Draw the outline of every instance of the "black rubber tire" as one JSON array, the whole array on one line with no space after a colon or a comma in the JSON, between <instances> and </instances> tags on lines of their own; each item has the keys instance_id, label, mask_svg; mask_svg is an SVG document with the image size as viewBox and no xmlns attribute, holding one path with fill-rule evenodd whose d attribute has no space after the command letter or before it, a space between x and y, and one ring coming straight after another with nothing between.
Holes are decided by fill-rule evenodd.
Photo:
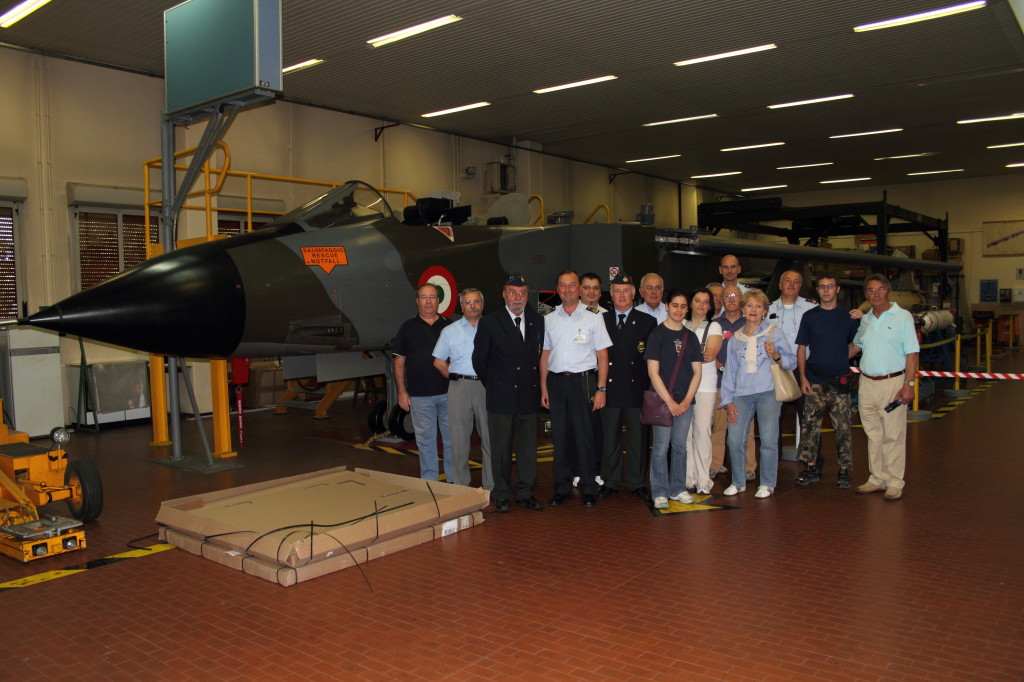
<instances>
[{"instance_id":1,"label":"black rubber tire","mask_svg":"<svg viewBox=\"0 0 1024 682\"><path fill-rule=\"evenodd\" d=\"M412 428L411 418L408 412L396 404L392 409L389 416L388 423L389 430L391 434L406 441L411 441L415 439L415 434Z\"/></svg>"},{"instance_id":2,"label":"black rubber tire","mask_svg":"<svg viewBox=\"0 0 1024 682\"><path fill-rule=\"evenodd\" d=\"M375 435L383 433L388 430L387 419L387 407L386 400L379 400L371 406L367 419L367 424L371 433Z\"/></svg>"},{"instance_id":3,"label":"black rubber tire","mask_svg":"<svg viewBox=\"0 0 1024 682\"><path fill-rule=\"evenodd\" d=\"M98 470L90 460L73 460L67 465L64 478L65 484L77 490L77 494L73 491L72 498L67 500L69 511L73 517L83 522L89 522L94 520L102 513L104 499L102 483Z\"/></svg>"}]
</instances>

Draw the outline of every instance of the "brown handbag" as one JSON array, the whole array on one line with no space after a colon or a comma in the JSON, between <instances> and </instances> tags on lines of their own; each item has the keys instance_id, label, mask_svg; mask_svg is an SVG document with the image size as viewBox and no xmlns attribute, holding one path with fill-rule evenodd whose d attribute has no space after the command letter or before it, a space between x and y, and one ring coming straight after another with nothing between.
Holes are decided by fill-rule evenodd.
<instances>
[{"instance_id":1,"label":"brown handbag","mask_svg":"<svg viewBox=\"0 0 1024 682\"><path fill-rule=\"evenodd\" d=\"M674 419L668 406L655 390L648 388L643 392L641 411L641 424L671 427ZM686 346L687 336L684 335L667 391L671 395L678 372L683 352Z\"/></svg>"}]
</instances>

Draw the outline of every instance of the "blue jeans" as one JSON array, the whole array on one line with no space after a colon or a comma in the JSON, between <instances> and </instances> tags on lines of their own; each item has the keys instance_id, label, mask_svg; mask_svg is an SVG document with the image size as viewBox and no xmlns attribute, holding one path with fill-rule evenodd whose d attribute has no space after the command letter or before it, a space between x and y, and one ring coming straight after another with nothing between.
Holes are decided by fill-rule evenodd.
<instances>
[{"instance_id":1,"label":"blue jeans","mask_svg":"<svg viewBox=\"0 0 1024 682\"><path fill-rule=\"evenodd\" d=\"M448 399L447 394L432 396L410 396L410 410L420 461L421 479L438 481L437 427L440 426L446 479L452 472L450 434L448 416Z\"/></svg>"},{"instance_id":2,"label":"blue jeans","mask_svg":"<svg viewBox=\"0 0 1024 682\"><path fill-rule=\"evenodd\" d=\"M686 489L687 457L687 443L693 415L692 403L688 410L674 419L671 427L653 426L653 442L650 466L650 485L652 498L667 497L678 494ZM671 462L668 461L668 451L671 443Z\"/></svg>"},{"instance_id":3,"label":"blue jeans","mask_svg":"<svg viewBox=\"0 0 1024 682\"><path fill-rule=\"evenodd\" d=\"M738 488L744 488L746 484L745 475L745 462L746 440L751 422L756 414L760 435L760 485L776 488L779 453L778 447L780 403L776 400L774 390L770 390L761 393L734 397L733 402L738 411L737 423L728 425L728 440L733 484Z\"/></svg>"}]
</instances>

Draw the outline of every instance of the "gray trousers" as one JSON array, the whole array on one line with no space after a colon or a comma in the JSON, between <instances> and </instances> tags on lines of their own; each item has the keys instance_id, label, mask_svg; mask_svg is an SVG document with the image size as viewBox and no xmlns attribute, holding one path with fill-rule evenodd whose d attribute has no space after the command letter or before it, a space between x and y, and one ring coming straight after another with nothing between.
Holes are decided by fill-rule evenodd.
<instances>
[{"instance_id":1,"label":"gray trousers","mask_svg":"<svg viewBox=\"0 0 1024 682\"><path fill-rule=\"evenodd\" d=\"M471 437L475 422L480 439L482 454L482 487L490 492L494 486L491 461L491 450L486 405L485 389L481 382L467 379L460 379L449 383L448 396L448 414L452 448L452 474L447 477L450 483L466 486L470 486L469 456Z\"/></svg>"}]
</instances>

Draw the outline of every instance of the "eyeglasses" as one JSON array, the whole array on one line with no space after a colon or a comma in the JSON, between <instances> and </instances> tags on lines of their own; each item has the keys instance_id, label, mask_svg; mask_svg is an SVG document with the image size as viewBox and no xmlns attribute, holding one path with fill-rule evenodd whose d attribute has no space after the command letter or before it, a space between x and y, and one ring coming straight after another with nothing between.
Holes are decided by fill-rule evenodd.
<instances>
[{"instance_id":1,"label":"eyeglasses","mask_svg":"<svg viewBox=\"0 0 1024 682\"><path fill-rule=\"evenodd\" d=\"M828 290L834 289L838 286L837 285L833 283L828 283L830 284L821 284L817 285L818 290L819 289Z\"/></svg>"},{"instance_id":2,"label":"eyeglasses","mask_svg":"<svg viewBox=\"0 0 1024 682\"><path fill-rule=\"evenodd\" d=\"M871 294L879 293L880 294L888 292L889 288L885 286L878 287L866 288L866 293L870 295Z\"/></svg>"},{"instance_id":3,"label":"eyeglasses","mask_svg":"<svg viewBox=\"0 0 1024 682\"><path fill-rule=\"evenodd\" d=\"M728 299L732 299L739 298L739 294L728 294L723 296L723 298Z\"/></svg>"}]
</instances>

